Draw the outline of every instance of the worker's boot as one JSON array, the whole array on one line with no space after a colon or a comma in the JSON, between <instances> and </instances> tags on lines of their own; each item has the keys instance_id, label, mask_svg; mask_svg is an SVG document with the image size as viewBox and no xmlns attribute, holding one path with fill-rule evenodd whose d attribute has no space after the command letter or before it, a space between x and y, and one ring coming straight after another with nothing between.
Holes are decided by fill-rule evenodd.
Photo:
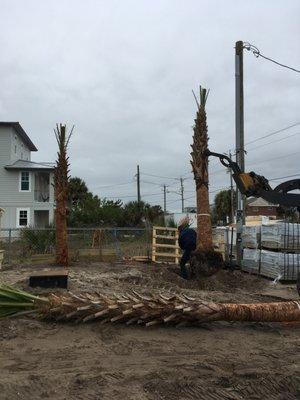
<instances>
[{"instance_id":1,"label":"worker's boot","mask_svg":"<svg viewBox=\"0 0 300 400\"><path fill-rule=\"evenodd\" d=\"M181 265L181 277L184 279L188 279L188 271L185 265Z\"/></svg>"}]
</instances>

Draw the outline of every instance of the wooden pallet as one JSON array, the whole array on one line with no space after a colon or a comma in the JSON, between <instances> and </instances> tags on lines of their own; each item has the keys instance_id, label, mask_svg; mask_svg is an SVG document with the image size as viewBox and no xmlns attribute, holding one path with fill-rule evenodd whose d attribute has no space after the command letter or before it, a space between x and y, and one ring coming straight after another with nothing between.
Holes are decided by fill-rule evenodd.
<instances>
[{"instance_id":1,"label":"wooden pallet","mask_svg":"<svg viewBox=\"0 0 300 400\"><path fill-rule=\"evenodd\" d=\"M152 261L156 263L165 263L178 264L180 256L180 249L178 245L178 232L177 228L173 228L153 226L152 245Z\"/></svg>"}]
</instances>

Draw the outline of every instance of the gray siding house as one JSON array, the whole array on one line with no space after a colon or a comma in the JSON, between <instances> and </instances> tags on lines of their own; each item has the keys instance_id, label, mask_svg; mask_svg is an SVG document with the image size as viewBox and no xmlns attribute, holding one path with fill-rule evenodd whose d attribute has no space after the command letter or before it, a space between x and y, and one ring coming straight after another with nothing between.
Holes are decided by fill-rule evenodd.
<instances>
[{"instance_id":1,"label":"gray siding house","mask_svg":"<svg viewBox=\"0 0 300 400\"><path fill-rule=\"evenodd\" d=\"M37 163L31 161L31 153L37 151L37 149L21 126L18 122L0 122L0 206L4 211L1 223L3 229L11 228L34 227L45 227L53 221L54 213L54 191L53 182L54 164L48 163Z\"/></svg>"}]
</instances>

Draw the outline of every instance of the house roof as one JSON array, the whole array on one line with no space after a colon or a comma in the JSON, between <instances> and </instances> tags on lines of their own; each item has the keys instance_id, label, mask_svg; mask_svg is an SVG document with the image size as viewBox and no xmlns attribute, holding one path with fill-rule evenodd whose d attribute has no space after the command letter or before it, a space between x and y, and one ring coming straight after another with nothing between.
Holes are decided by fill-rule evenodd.
<instances>
[{"instance_id":1,"label":"house roof","mask_svg":"<svg viewBox=\"0 0 300 400\"><path fill-rule=\"evenodd\" d=\"M278 205L269 202L264 199L260 197L258 198L251 198L247 200L247 205L250 207L272 207L272 206L276 207Z\"/></svg>"},{"instance_id":2,"label":"house roof","mask_svg":"<svg viewBox=\"0 0 300 400\"><path fill-rule=\"evenodd\" d=\"M14 128L14 129L31 151L38 151L38 150L31 140L22 127L19 122L1 122L0 120L0 127L10 127Z\"/></svg>"},{"instance_id":3,"label":"house roof","mask_svg":"<svg viewBox=\"0 0 300 400\"><path fill-rule=\"evenodd\" d=\"M54 170L56 164L52 163L40 162L40 163L29 161L22 160L18 160L12 164L8 165L5 166L5 169L10 170L37 170L41 171L42 170L46 171L50 171Z\"/></svg>"}]
</instances>

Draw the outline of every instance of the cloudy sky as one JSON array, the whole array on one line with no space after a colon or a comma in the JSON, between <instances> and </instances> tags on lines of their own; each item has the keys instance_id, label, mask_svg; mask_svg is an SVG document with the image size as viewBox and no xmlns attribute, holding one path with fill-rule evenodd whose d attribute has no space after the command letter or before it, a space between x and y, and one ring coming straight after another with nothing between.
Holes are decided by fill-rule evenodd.
<instances>
[{"instance_id":1,"label":"cloudy sky","mask_svg":"<svg viewBox=\"0 0 300 400\"><path fill-rule=\"evenodd\" d=\"M179 177L184 177L186 205L194 205L194 185L190 171L189 156L193 121L196 109L191 90L197 91L200 84L210 89L207 110L211 151L226 152L234 147L235 134L234 119L234 45L238 39L255 45L267 56L300 70L300 2L296 0L251 0L246 1L184 0L42 0L0 0L0 121L19 121L40 150L34 156L34 161L53 161L57 150L52 127L59 121L75 127L70 149L71 174L85 179L90 189L102 197L120 198L126 201L136 199L135 165L140 164L142 199L153 204L162 204L162 184L169 185L168 210L180 209ZM245 143L291 125L295 126L247 146L246 167L271 179L299 173L300 139L300 74L280 67L245 51L244 59L245 75ZM217 190L228 186L229 178L222 166L215 161L210 164L212 197Z\"/></svg>"}]
</instances>

